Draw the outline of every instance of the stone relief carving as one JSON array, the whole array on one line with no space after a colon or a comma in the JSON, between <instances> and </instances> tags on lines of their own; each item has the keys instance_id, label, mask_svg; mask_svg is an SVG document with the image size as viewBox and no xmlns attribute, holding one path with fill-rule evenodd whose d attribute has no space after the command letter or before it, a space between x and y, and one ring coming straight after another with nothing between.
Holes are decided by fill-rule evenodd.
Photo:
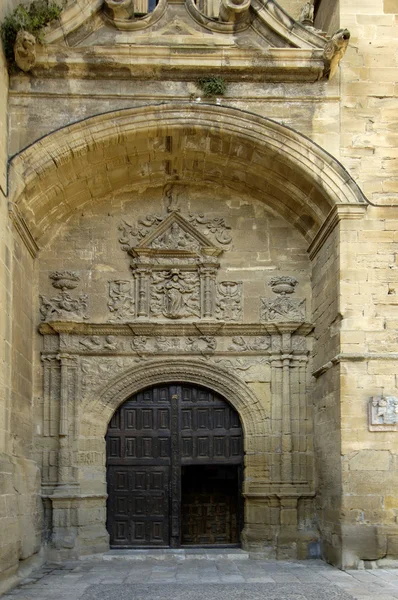
<instances>
[{"instance_id":1,"label":"stone relief carving","mask_svg":"<svg viewBox=\"0 0 398 600\"><path fill-rule=\"evenodd\" d=\"M163 216L152 214L139 219L134 226L123 220L119 228L123 235L118 239L123 249L132 257L131 268L134 278L134 289L128 287L127 282L113 282L110 291L111 300L108 305L113 314L110 320L125 320L134 315L134 320L163 319L206 319L230 321L239 321L242 315L242 282L222 282L217 285L216 278L219 266L219 257L223 251L220 246L228 246L232 241L227 224L223 218L208 218L203 215L191 215L186 219L181 215L178 200L174 192L174 187L165 187L165 198L169 215ZM219 246L215 245L207 236L214 237ZM206 233L199 232L200 225Z\"/></svg>"},{"instance_id":2,"label":"stone relief carving","mask_svg":"<svg viewBox=\"0 0 398 600\"><path fill-rule=\"evenodd\" d=\"M271 344L271 340L269 336L256 336L253 341L251 338L246 338L242 336L236 336L232 338L232 341L228 348L229 351L240 352L255 351L264 350L262 351L269 350Z\"/></svg>"},{"instance_id":3,"label":"stone relief carving","mask_svg":"<svg viewBox=\"0 0 398 600\"><path fill-rule=\"evenodd\" d=\"M29 72L34 66L36 62L36 38L32 34L25 30L19 30L16 39L14 46L14 57L17 65L23 72Z\"/></svg>"},{"instance_id":4,"label":"stone relief carving","mask_svg":"<svg viewBox=\"0 0 398 600\"><path fill-rule=\"evenodd\" d=\"M53 287L61 290L59 295L49 298L43 295L39 295L40 301L40 312L42 321L68 321L73 320L80 321L89 318L86 312L88 298L86 294L82 294L75 298L72 297L67 290L71 290L76 288L80 280L80 278L77 273L69 271L55 271L48 276L52 281Z\"/></svg>"},{"instance_id":5,"label":"stone relief carving","mask_svg":"<svg viewBox=\"0 0 398 600\"><path fill-rule=\"evenodd\" d=\"M386 396L382 395L372 397L369 403L369 431L398 431L398 398L393 396Z\"/></svg>"},{"instance_id":6,"label":"stone relief carving","mask_svg":"<svg viewBox=\"0 0 398 600\"><path fill-rule=\"evenodd\" d=\"M200 283L198 274L195 272L182 272L177 269L172 269L169 271L152 272L152 284L151 288L150 309L151 314L155 316L161 315L170 319L179 319L193 316L200 317Z\"/></svg>"},{"instance_id":7,"label":"stone relief carving","mask_svg":"<svg viewBox=\"0 0 398 600\"><path fill-rule=\"evenodd\" d=\"M213 354L216 349L217 345L217 339L213 336L201 336L197 337L186 337L186 350L193 352L202 354L204 356L208 355Z\"/></svg>"},{"instance_id":8,"label":"stone relief carving","mask_svg":"<svg viewBox=\"0 0 398 600\"><path fill-rule=\"evenodd\" d=\"M217 319L225 321L239 321L242 317L242 289L243 285L242 282L225 281L219 283L217 287L216 314Z\"/></svg>"},{"instance_id":9,"label":"stone relief carving","mask_svg":"<svg viewBox=\"0 0 398 600\"><path fill-rule=\"evenodd\" d=\"M204 226L205 230L205 235L212 235L214 239L226 249L228 249L232 243L232 238L229 232L231 228L225 221L224 217L217 217L209 218L205 217L203 213L199 213L198 215L190 214L188 218L188 222L194 225Z\"/></svg>"},{"instance_id":10,"label":"stone relief carving","mask_svg":"<svg viewBox=\"0 0 398 600\"><path fill-rule=\"evenodd\" d=\"M131 345L132 349L136 352L138 356L142 357L144 353L148 352L148 342L149 338L146 336L137 336L132 339Z\"/></svg>"},{"instance_id":11,"label":"stone relief carving","mask_svg":"<svg viewBox=\"0 0 398 600\"><path fill-rule=\"evenodd\" d=\"M89 351L96 352L101 352L106 351L113 352L117 351L119 346L118 341L116 337L111 335L106 336L103 338L97 335L93 335L83 339L79 340L79 345L85 349Z\"/></svg>"},{"instance_id":12,"label":"stone relief carving","mask_svg":"<svg viewBox=\"0 0 398 600\"><path fill-rule=\"evenodd\" d=\"M110 299L108 305L109 311L113 314L108 318L108 322L127 321L130 319L134 319L135 315L134 284L134 281L116 280L114 281L109 281L109 295Z\"/></svg>"},{"instance_id":13,"label":"stone relief carving","mask_svg":"<svg viewBox=\"0 0 398 600\"><path fill-rule=\"evenodd\" d=\"M297 336L292 336L291 341L292 351L296 353L301 353L306 354L308 350L307 347L307 342L305 337L296 335Z\"/></svg>"},{"instance_id":14,"label":"stone relief carving","mask_svg":"<svg viewBox=\"0 0 398 600\"><path fill-rule=\"evenodd\" d=\"M342 59L347 49L350 38L350 32L346 29L339 29L327 43L324 49L323 57L327 63L325 69L324 76L331 80L336 73L340 62Z\"/></svg>"},{"instance_id":15,"label":"stone relief carving","mask_svg":"<svg viewBox=\"0 0 398 600\"><path fill-rule=\"evenodd\" d=\"M281 322L294 321L304 321L305 317L305 299L293 299L288 296L294 293L298 282L294 277L286 276L278 276L271 279L269 284L273 292L277 295L277 299L261 298L262 303L260 317L261 321Z\"/></svg>"},{"instance_id":16,"label":"stone relief carving","mask_svg":"<svg viewBox=\"0 0 398 600\"><path fill-rule=\"evenodd\" d=\"M83 394L84 393L89 390L93 390L107 382L118 374L128 368L134 360L130 357L126 358L119 357L105 358L90 357L81 359L80 364L80 386Z\"/></svg>"},{"instance_id":17,"label":"stone relief carving","mask_svg":"<svg viewBox=\"0 0 398 600\"><path fill-rule=\"evenodd\" d=\"M172 249L200 250L200 246L193 236L183 230L175 221L165 232L161 234L151 242L150 246L154 248L171 250Z\"/></svg>"}]
</instances>

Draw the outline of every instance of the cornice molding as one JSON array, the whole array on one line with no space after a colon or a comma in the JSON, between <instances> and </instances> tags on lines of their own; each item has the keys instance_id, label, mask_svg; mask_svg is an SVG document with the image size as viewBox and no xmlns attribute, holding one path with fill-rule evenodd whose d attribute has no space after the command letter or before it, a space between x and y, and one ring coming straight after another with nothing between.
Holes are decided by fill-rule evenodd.
<instances>
[{"instance_id":1,"label":"cornice molding","mask_svg":"<svg viewBox=\"0 0 398 600\"><path fill-rule=\"evenodd\" d=\"M359 220L363 218L367 209L367 204L343 204L334 206L330 212L309 246L307 250L312 261L331 233L342 220Z\"/></svg>"},{"instance_id":2,"label":"cornice molding","mask_svg":"<svg viewBox=\"0 0 398 600\"><path fill-rule=\"evenodd\" d=\"M39 333L43 335L56 335L65 334L78 336L83 335L108 335L119 336L144 335L149 337L162 336L185 336L196 337L205 335L218 336L240 336L279 335L286 333L307 336L313 331L313 325L309 323L283 323L279 324L267 323L234 323L212 322L178 323L158 322L138 322L125 324L73 322L46 322L39 325Z\"/></svg>"}]
</instances>

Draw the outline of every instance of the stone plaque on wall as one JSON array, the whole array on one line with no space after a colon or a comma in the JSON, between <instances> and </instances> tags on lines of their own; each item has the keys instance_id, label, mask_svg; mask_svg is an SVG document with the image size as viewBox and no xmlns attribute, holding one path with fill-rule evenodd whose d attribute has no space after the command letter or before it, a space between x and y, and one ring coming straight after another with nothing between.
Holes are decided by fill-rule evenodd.
<instances>
[{"instance_id":1,"label":"stone plaque on wall","mask_svg":"<svg viewBox=\"0 0 398 600\"><path fill-rule=\"evenodd\" d=\"M369 431L398 431L398 398L393 396L375 396L370 399L369 404Z\"/></svg>"}]
</instances>

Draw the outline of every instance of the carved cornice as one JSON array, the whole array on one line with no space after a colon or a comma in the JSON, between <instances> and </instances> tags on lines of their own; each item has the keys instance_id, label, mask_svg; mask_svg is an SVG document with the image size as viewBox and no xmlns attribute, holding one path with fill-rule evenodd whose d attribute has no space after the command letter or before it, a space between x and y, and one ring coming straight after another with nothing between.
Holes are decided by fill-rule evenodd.
<instances>
[{"instance_id":1,"label":"carved cornice","mask_svg":"<svg viewBox=\"0 0 398 600\"><path fill-rule=\"evenodd\" d=\"M338 223L343 220L359 220L363 218L367 209L367 204L356 205L352 204L336 205L330 212L311 243L307 250L312 261Z\"/></svg>"},{"instance_id":2,"label":"carved cornice","mask_svg":"<svg viewBox=\"0 0 398 600\"><path fill-rule=\"evenodd\" d=\"M215 46L209 54L208 44L196 45L190 52L175 43L168 46L154 45L132 45L63 48L61 55L58 47L38 46L36 63L32 73L35 77L46 78L54 78L63 77L67 67L69 77L89 79L130 79L177 79L192 81L204 75L221 74L226 80L239 81L244 71L246 81L291 82L316 82L321 78L324 70L323 50L316 48L268 48L263 52L257 49L231 47L230 45ZM148 70L150 64L156 65L156 69Z\"/></svg>"},{"instance_id":3,"label":"carved cornice","mask_svg":"<svg viewBox=\"0 0 398 600\"><path fill-rule=\"evenodd\" d=\"M8 202L8 210L10 218L15 227L15 228L27 249L32 257L35 258L39 250L39 247L26 222L19 210L17 205L12 202Z\"/></svg>"},{"instance_id":4,"label":"carved cornice","mask_svg":"<svg viewBox=\"0 0 398 600\"><path fill-rule=\"evenodd\" d=\"M104 324L76 322L47 322L40 324L38 330L43 335L56 335L60 334L79 335L102 335L125 336L137 335L154 336L201 336L205 335L222 336L249 336L268 335L288 333L306 336L313 331L313 325L309 323L237 323L207 322L183 323L146 322L126 324L120 324L108 323Z\"/></svg>"}]
</instances>

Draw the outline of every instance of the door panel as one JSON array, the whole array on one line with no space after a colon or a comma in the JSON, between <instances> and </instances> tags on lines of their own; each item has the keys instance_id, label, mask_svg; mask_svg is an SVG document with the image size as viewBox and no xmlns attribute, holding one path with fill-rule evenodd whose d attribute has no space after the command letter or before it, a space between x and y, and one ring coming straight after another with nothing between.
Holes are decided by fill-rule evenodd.
<instances>
[{"instance_id":1,"label":"door panel","mask_svg":"<svg viewBox=\"0 0 398 600\"><path fill-rule=\"evenodd\" d=\"M223 493L223 486L216 482L204 482L201 489L183 490L184 500L181 509L181 469L187 466L226 465L241 465L243 460L242 431L238 414L223 398L199 386L174 384L147 389L139 393L122 405L111 419L106 437L107 453L108 509L107 525L111 540L111 546L131 547L181 545L181 525L184 543L208 544L235 543L238 537L239 501L235 497L240 494L240 485L225 487L228 493Z\"/></svg>"}]
</instances>

